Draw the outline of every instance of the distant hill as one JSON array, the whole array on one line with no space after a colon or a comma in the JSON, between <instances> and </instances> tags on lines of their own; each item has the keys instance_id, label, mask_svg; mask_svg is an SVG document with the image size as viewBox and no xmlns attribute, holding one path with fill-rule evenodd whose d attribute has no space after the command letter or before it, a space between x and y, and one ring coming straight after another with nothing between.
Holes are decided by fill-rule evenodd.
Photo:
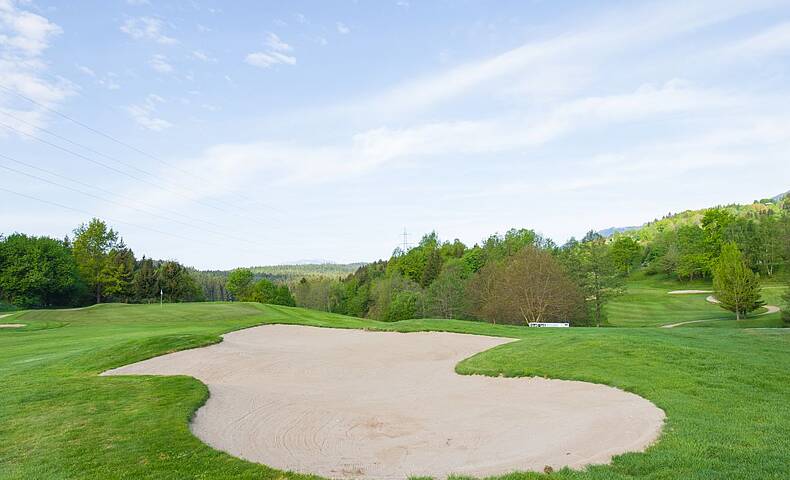
<instances>
[{"instance_id":1,"label":"distant hill","mask_svg":"<svg viewBox=\"0 0 790 480\"><path fill-rule=\"evenodd\" d=\"M688 210L681 212L667 215L661 218L646 223L638 227L631 226L627 227L611 227L597 232L604 237L623 234L639 240L652 240L658 232L670 229L674 229L686 224L700 224L707 208L695 210ZM712 207L708 208L720 208L740 217L758 217L772 212L779 213L782 208L787 208L786 204L790 198L790 191L773 197L764 199L746 205L734 204Z\"/></svg>"},{"instance_id":2,"label":"distant hill","mask_svg":"<svg viewBox=\"0 0 790 480\"><path fill-rule=\"evenodd\" d=\"M625 227L611 227L595 232L605 238L611 237L611 236L616 234L639 229L642 226L629 226Z\"/></svg>"},{"instance_id":3,"label":"distant hill","mask_svg":"<svg viewBox=\"0 0 790 480\"><path fill-rule=\"evenodd\" d=\"M790 191L788 191L771 198L772 201L775 202L779 202L790 195Z\"/></svg>"},{"instance_id":4,"label":"distant hill","mask_svg":"<svg viewBox=\"0 0 790 480\"><path fill-rule=\"evenodd\" d=\"M344 277L355 271L360 267L365 265L365 263L361 263L339 264L326 262L327 263L298 263L279 265L250 267L251 271L258 277L265 277L271 280L286 282L298 281L302 278L329 277L333 278Z\"/></svg>"},{"instance_id":5,"label":"distant hill","mask_svg":"<svg viewBox=\"0 0 790 480\"><path fill-rule=\"evenodd\" d=\"M256 280L263 278L278 282L283 282L288 283L297 282L302 278L315 278L319 277L334 278L344 277L354 272L360 267L366 265L366 263L351 263L347 264L325 263L294 263L290 264L250 267ZM215 270L211 271L203 271L195 272L199 275L224 278L228 275L229 271L221 270Z\"/></svg>"}]
</instances>

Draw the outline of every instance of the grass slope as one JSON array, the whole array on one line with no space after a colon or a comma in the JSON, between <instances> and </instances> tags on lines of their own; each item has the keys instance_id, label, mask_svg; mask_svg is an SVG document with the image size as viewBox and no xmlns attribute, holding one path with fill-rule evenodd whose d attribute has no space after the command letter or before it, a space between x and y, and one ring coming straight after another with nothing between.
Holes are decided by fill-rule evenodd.
<instances>
[{"instance_id":1,"label":"grass slope","mask_svg":"<svg viewBox=\"0 0 790 480\"><path fill-rule=\"evenodd\" d=\"M713 290L712 283L701 281L684 283L658 276L635 275L628 283L625 294L614 299L607 305L608 323L613 326L626 327L649 327L688 322L698 322L680 326L675 328L703 328L707 327L726 328L782 327L781 313L773 314L757 317L753 316L739 321L735 321L735 315L705 300L709 294L693 294L671 295L667 293L674 290ZM783 302L780 297L784 287L768 284L763 287L763 300L768 304L781 306ZM754 313L760 313L766 310L762 309Z\"/></svg>"},{"instance_id":2,"label":"grass slope","mask_svg":"<svg viewBox=\"0 0 790 480\"><path fill-rule=\"evenodd\" d=\"M101 371L164 353L217 342L221 333L262 323L290 323L321 326L409 331L438 330L513 337L523 339L473 356L457 366L458 373L515 376L534 375L591 381L616 386L649 398L669 415L662 439L645 453L618 456L610 466L596 466L583 471L556 471L551 478L586 479L654 479L785 478L790 468L790 336L787 330L685 329L586 329L548 330L448 320L419 320L383 323L294 308L236 304L106 305L84 310L31 311L14 314L14 320L30 325L22 330L0 331L0 479L277 479L310 477L280 472L213 450L191 435L187 420L208 396L201 382L188 377L98 377ZM508 474L507 479L543 478L543 474Z\"/></svg>"}]
</instances>

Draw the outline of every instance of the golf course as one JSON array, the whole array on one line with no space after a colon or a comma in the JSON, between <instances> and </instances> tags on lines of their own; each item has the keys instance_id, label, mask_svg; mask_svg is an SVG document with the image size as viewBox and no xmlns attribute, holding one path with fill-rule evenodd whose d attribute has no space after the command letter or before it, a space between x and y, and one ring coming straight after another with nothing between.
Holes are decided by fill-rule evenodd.
<instances>
[{"instance_id":1,"label":"golf course","mask_svg":"<svg viewBox=\"0 0 790 480\"><path fill-rule=\"evenodd\" d=\"M223 334L259 325L282 324L389 332L449 332L515 339L462 360L454 367L457 375L483 375L495 377L535 377L580 381L611 386L647 399L667 414L659 438L642 453L617 454L608 465L594 465L581 470L552 468L551 478L598 479L639 478L784 478L790 466L790 406L786 400L790 394L790 336L785 329L720 328L600 328L538 329L467 321L431 319L382 322L290 307L237 302L148 305L106 304L83 309L20 311L0 320L25 326L0 330L0 383L4 387L0 410L0 477L5 479L130 478L318 478L245 461L209 447L190 432L190 421L209 396L207 386L189 376L99 376L104 371L172 352L216 344ZM648 291L635 294L663 321L705 315L701 310L680 318L673 313L680 308L674 300L661 308ZM509 473L500 478L544 478L540 472ZM613 313L611 323L628 323L628 318ZM642 317L632 321L642 327L650 320ZM724 319L710 322L724 326L735 321Z\"/></svg>"},{"instance_id":2,"label":"golf course","mask_svg":"<svg viewBox=\"0 0 790 480\"><path fill-rule=\"evenodd\" d=\"M790 0L540 1L320 1L120 0L114 1L0 0L0 480L790 480Z\"/></svg>"}]
</instances>

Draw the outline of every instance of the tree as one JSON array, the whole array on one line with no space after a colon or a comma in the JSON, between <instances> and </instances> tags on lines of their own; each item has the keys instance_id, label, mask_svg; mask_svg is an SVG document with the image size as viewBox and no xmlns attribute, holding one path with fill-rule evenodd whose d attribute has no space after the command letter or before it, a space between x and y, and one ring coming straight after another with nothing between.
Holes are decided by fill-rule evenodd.
<instances>
[{"instance_id":1,"label":"tree","mask_svg":"<svg viewBox=\"0 0 790 480\"><path fill-rule=\"evenodd\" d=\"M550 252L529 246L522 249L510 258L483 268L473 286L483 290L471 296L480 303L474 308L482 318L495 322L522 324L536 322L566 321L576 323L584 319L584 298L581 291Z\"/></svg>"},{"instance_id":2,"label":"tree","mask_svg":"<svg viewBox=\"0 0 790 480\"><path fill-rule=\"evenodd\" d=\"M158 284L163 294L165 302L182 302L199 301L203 300L202 293L196 282L187 269L182 265L174 261L166 261L161 264L157 270L157 274Z\"/></svg>"},{"instance_id":3,"label":"tree","mask_svg":"<svg viewBox=\"0 0 790 480\"><path fill-rule=\"evenodd\" d=\"M758 248L755 254L757 266L769 277L773 276L775 269L784 262L784 250L785 246L782 241L788 241L783 238L783 229L786 223L786 216L784 222L772 216L768 216L761 221L757 226L757 236L756 234Z\"/></svg>"},{"instance_id":4,"label":"tree","mask_svg":"<svg viewBox=\"0 0 790 480\"><path fill-rule=\"evenodd\" d=\"M229 273L226 284L226 288L235 301L248 301L250 295L254 277L252 272L250 269L242 268L237 268Z\"/></svg>"},{"instance_id":5,"label":"tree","mask_svg":"<svg viewBox=\"0 0 790 480\"><path fill-rule=\"evenodd\" d=\"M441 272L431 284L427 293L427 302L429 315L444 318L452 319L461 317L465 307L466 299L465 291L468 274L465 263L463 261L455 259L447 262L443 267Z\"/></svg>"},{"instance_id":6,"label":"tree","mask_svg":"<svg viewBox=\"0 0 790 480\"><path fill-rule=\"evenodd\" d=\"M605 320L605 304L613 297L622 293L623 279L619 274L613 261L605 239L591 230L582 241L573 245L571 250L564 253L563 257L569 270L573 273L584 294L585 299L589 307L590 313L595 326L601 326Z\"/></svg>"},{"instance_id":7,"label":"tree","mask_svg":"<svg viewBox=\"0 0 790 480\"><path fill-rule=\"evenodd\" d=\"M374 279L371 284L370 299L370 306L368 312L368 316L377 320L392 321L424 316L422 312L424 305L419 285L394 271L394 273Z\"/></svg>"},{"instance_id":8,"label":"tree","mask_svg":"<svg viewBox=\"0 0 790 480\"><path fill-rule=\"evenodd\" d=\"M295 306L294 299L286 285L276 285L272 282L264 278L254 284L249 291L247 300L262 303L278 305Z\"/></svg>"},{"instance_id":9,"label":"tree","mask_svg":"<svg viewBox=\"0 0 790 480\"><path fill-rule=\"evenodd\" d=\"M149 303L158 297L160 291L154 262L150 259L143 257L137 270L134 275L132 286L133 293L136 301Z\"/></svg>"},{"instance_id":10,"label":"tree","mask_svg":"<svg viewBox=\"0 0 790 480\"><path fill-rule=\"evenodd\" d=\"M611 250L612 259L617 269L623 274L628 275L641 258L642 254L642 247L633 239L629 237L623 236L618 238L612 243Z\"/></svg>"},{"instance_id":11,"label":"tree","mask_svg":"<svg viewBox=\"0 0 790 480\"><path fill-rule=\"evenodd\" d=\"M95 296L96 303L101 303L108 280L105 269L109 260L109 252L118 247L123 248L123 244L118 235L115 231L107 227L106 223L94 217L87 225L82 224L74 232L73 253L79 273Z\"/></svg>"},{"instance_id":12,"label":"tree","mask_svg":"<svg viewBox=\"0 0 790 480\"><path fill-rule=\"evenodd\" d=\"M74 259L66 242L45 237L35 237L22 234L13 234L5 238L0 235L0 299L20 307L40 307L70 305L75 304L80 300L81 284Z\"/></svg>"},{"instance_id":13,"label":"tree","mask_svg":"<svg viewBox=\"0 0 790 480\"><path fill-rule=\"evenodd\" d=\"M759 278L747 265L740 250L735 242L727 242L722 246L720 255L714 270L713 282L715 294L720 306L736 314L736 320L740 320L741 316L745 315L765 304L760 300L761 292Z\"/></svg>"},{"instance_id":14,"label":"tree","mask_svg":"<svg viewBox=\"0 0 790 480\"><path fill-rule=\"evenodd\" d=\"M428 287L440 273L442 266L442 258L438 249L433 249L428 254L420 280L420 286L424 288Z\"/></svg>"},{"instance_id":15,"label":"tree","mask_svg":"<svg viewBox=\"0 0 790 480\"><path fill-rule=\"evenodd\" d=\"M133 285L135 262L135 258L131 249L125 248L118 248L110 251L108 255L108 259L101 273L101 280L104 286L104 296L111 297L128 303L133 294Z\"/></svg>"},{"instance_id":16,"label":"tree","mask_svg":"<svg viewBox=\"0 0 790 480\"><path fill-rule=\"evenodd\" d=\"M491 262L481 267L470 280L466 289L466 293L469 304L469 311L477 319L488 321L495 324L502 323L506 323L508 319L508 314L504 303L503 296L504 292L499 287L499 277L502 266L500 262Z\"/></svg>"}]
</instances>

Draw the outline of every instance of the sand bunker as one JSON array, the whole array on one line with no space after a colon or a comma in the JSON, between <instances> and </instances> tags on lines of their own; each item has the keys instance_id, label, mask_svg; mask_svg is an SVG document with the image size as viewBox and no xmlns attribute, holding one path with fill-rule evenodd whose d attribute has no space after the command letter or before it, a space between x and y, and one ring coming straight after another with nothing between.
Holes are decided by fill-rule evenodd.
<instances>
[{"instance_id":1,"label":"sand bunker","mask_svg":"<svg viewBox=\"0 0 790 480\"><path fill-rule=\"evenodd\" d=\"M109 375L146 374L165 375L186 374L207 383L211 397L197 412L191 427L195 435L211 446L239 457L278 468L336 478L403 479L412 474L443 478L452 473L480 476L503 474L517 470L543 470L546 465L580 467L587 464L608 462L614 454L642 450L658 437L664 418L663 411L639 396L610 387L582 382L527 378L497 378L457 375L453 369L461 359L512 340L500 338L446 333L386 333L280 325L268 325L226 334L222 343L202 348L173 353L105 372Z\"/></svg>"},{"instance_id":2,"label":"sand bunker","mask_svg":"<svg viewBox=\"0 0 790 480\"><path fill-rule=\"evenodd\" d=\"M20 328L26 326L25 324L0 324L0 328Z\"/></svg>"}]
</instances>

